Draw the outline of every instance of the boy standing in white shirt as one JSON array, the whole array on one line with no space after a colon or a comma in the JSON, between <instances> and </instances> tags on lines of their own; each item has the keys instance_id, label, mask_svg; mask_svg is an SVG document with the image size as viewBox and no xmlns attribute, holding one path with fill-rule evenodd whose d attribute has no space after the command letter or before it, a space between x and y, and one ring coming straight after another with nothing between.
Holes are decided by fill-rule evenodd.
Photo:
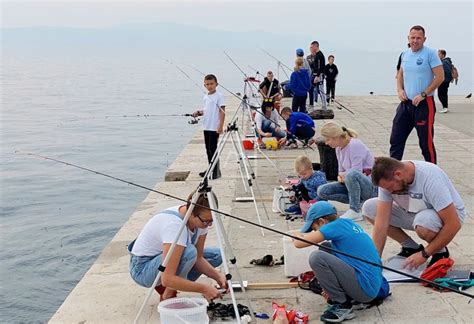
<instances>
[{"instance_id":1,"label":"boy standing in white shirt","mask_svg":"<svg viewBox=\"0 0 474 324\"><path fill-rule=\"evenodd\" d=\"M216 90L218 84L216 76L212 74L209 74L204 77L204 85L208 92L203 98L204 106L203 110L199 110L193 113L193 116L203 116L203 125L205 146L209 164L210 164L217 147L219 135L223 133L225 114L224 96ZM212 179L216 179L221 177L221 174L219 166L219 162L218 160L213 171ZM206 172L199 172L199 174L202 178Z\"/></svg>"}]
</instances>

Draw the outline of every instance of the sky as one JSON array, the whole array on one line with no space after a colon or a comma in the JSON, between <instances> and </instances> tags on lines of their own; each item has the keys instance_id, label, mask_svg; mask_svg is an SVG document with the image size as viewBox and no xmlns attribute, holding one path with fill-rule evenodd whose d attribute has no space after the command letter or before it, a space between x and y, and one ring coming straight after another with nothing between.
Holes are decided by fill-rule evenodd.
<instances>
[{"instance_id":1,"label":"sky","mask_svg":"<svg viewBox=\"0 0 474 324\"><path fill-rule=\"evenodd\" d=\"M427 43L436 48L445 48L458 51L472 51L472 31L473 5L471 1L432 0L428 1L301 1L198 1L120 1L103 0L99 2L86 0L78 1L27 1L2 1L2 28L29 27L70 27L106 29L141 24L169 23L198 26L214 30L232 32L266 32L284 36L299 35L307 35L308 39L314 39L347 45L353 48L377 51L392 47L400 48L405 45L407 32L411 26L417 24L423 25L427 31Z\"/></svg>"}]
</instances>

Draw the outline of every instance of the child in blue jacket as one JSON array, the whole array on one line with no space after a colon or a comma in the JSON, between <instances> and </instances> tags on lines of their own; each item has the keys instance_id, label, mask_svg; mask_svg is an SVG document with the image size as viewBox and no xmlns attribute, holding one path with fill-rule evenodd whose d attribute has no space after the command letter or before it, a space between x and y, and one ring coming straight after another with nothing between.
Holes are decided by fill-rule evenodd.
<instances>
[{"instance_id":1,"label":"child in blue jacket","mask_svg":"<svg viewBox=\"0 0 474 324\"><path fill-rule=\"evenodd\" d=\"M290 107L284 107L281 112L281 116L286 122L286 130L287 134L286 138L280 139L280 144L284 144L287 140L289 145L296 144L296 139L297 139L305 143L305 145L310 145L314 143L313 137L315 134L316 127L314 121L308 114L300 112L293 112Z\"/></svg>"},{"instance_id":2,"label":"child in blue jacket","mask_svg":"<svg viewBox=\"0 0 474 324\"><path fill-rule=\"evenodd\" d=\"M295 61L295 67L293 72L290 77L290 82L285 89L293 91L292 110L295 112L299 111L305 113L306 113L306 100L308 91L311 87L311 83L309 75L308 70L304 68L304 59L301 57L297 57Z\"/></svg>"}]
</instances>

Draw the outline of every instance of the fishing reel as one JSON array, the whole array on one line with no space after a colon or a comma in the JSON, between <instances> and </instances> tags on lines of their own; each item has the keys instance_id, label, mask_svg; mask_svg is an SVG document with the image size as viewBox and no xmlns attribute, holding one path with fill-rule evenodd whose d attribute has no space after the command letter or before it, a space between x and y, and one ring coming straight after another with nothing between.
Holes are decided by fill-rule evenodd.
<instances>
[{"instance_id":1,"label":"fishing reel","mask_svg":"<svg viewBox=\"0 0 474 324\"><path fill-rule=\"evenodd\" d=\"M191 118L188 122L188 124L192 125L197 124L198 124L199 119L195 118L197 117L191 116Z\"/></svg>"}]
</instances>

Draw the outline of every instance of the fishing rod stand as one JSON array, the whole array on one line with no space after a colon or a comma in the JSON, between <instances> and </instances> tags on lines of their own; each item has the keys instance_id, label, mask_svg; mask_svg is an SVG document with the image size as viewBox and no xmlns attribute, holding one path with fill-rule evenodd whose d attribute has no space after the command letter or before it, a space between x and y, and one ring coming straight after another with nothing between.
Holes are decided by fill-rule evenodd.
<instances>
[{"instance_id":1,"label":"fishing rod stand","mask_svg":"<svg viewBox=\"0 0 474 324\"><path fill-rule=\"evenodd\" d=\"M212 180L213 171L218 164L219 159L226 144L230 140L232 142L234 150L237 156L237 163L239 167L239 171L245 192L246 193L250 193L250 197L236 197L236 202L246 202L253 201L259 224L262 225L259 209L258 207L254 190L254 183L261 196L261 195L258 185L254 180L256 179L255 173L242 147L242 138L239 132L239 129L237 125L237 118L238 110L234 116L231 122L227 125L225 134L219 142L216 150L211 160L210 165L203 177L208 180ZM263 205L267 218L269 219L268 213L264 204ZM261 229L262 236L264 236L264 231Z\"/></svg>"},{"instance_id":2,"label":"fishing rod stand","mask_svg":"<svg viewBox=\"0 0 474 324\"><path fill-rule=\"evenodd\" d=\"M223 262L222 264L227 282L233 305L234 312L236 317L236 323L241 323L235 292L232 283L232 275L229 270L229 262L232 266L241 289L245 297L253 322L257 322L252 308L250 299L246 291L241 275L237 266L237 260L233 251L227 234L220 215L216 214L217 208L217 202L211 188L208 183L208 178L204 177L198 186L197 191L192 195L190 206L187 210L182 223L176 236L167 254L162 263L158 268L158 272L152 285L149 290L133 323L138 324L141 316L152 294L168 264L177 244L177 241L184 231L196 205L198 198L202 195L206 195L208 200L213 222L213 227L215 230L220 251ZM212 168L210 167L208 171Z\"/></svg>"}]
</instances>

